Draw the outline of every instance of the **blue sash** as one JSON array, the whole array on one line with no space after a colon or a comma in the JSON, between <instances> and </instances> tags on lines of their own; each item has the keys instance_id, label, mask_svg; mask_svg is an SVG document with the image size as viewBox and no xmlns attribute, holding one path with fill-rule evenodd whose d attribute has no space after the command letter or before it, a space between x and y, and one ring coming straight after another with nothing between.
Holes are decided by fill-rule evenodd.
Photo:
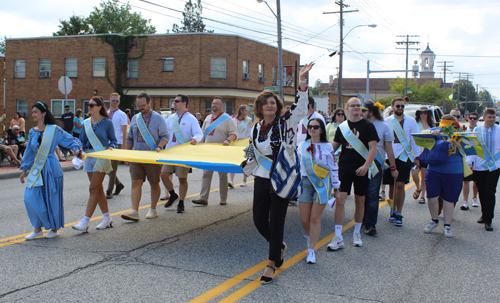
<instances>
[{"instance_id":1,"label":"blue sash","mask_svg":"<svg viewBox=\"0 0 500 303\"><path fill-rule=\"evenodd\" d=\"M353 134L349 127L347 119L338 127L341 131L344 137L348 142L365 160L368 158L369 152L366 148L364 144ZM378 169L375 163L373 162L372 162L369 169L368 176L370 178L378 174Z\"/></svg>"},{"instance_id":2,"label":"blue sash","mask_svg":"<svg viewBox=\"0 0 500 303\"><path fill-rule=\"evenodd\" d=\"M227 120L232 118L227 114L223 114L222 116L217 119L212 123L208 126L204 133L205 138L218 126Z\"/></svg>"},{"instance_id":3,"label":"blue sash","mask_svg":"<svg viewBox=\"0 0 500 303\"><path fill-rule=\"evenodd\" d=\"M384 160L381 153L379 149L377 147L377 153L375 159L381 166L381 170L385 170L385 169L389 168L389 167Z\"/></svg>"},{"instance_id":4,"label":"blue sash","mask_svg":"<svg viewBox=\"0 0 500 303\"><path fill-rule=\"evenodd\" d=\"M246 117L244 121L242 121L242 122L238 127L238 135L242 133L245 128L251 120L251 118L250 117Z\"/></svg>"},{"instance_id":5,"label":"blue sash","mask_svg":"<svg viewBox=\"0 0 500 303\"><path fill-rule=\"evenodd\" d=\"M306 129L307 130L308 123L309 121L307 117L304 117L301 121L302 123Z\"/></svg>"},{"instance_id":6,"label":"blue sash","mask_svg":"<svg viewBox=\"0 0 500 303\"><path fill-rule=\"evenodd\" d=\"M48 124L50 125L46 125L41 144L40 145L34 163L26 180L26 187L31 188L34 186L37 187L43 186L43 180L40 176L43 168L49 155L56 128L56 125Z\"/></svg>"},{"instance_id":7,"label":"blue sash","mask_svg":"<svg viewBox=\"0 0 500 303\"><path fill-rule=\"evenodd\" d=\"M255 158L258 164L264 168L268 173L270 173L272 169L273 161L269 158L265 156L260 153L255 145L254 140L252 140L253 147L254 151ZM255 125L252 129L251 134L253 134L254 129Z\"/></svg>"},{"instance_id":8,"label":"blue sash","mask_svg":"<svg viewBox=\"0 0 500 303\"><path fill-rule=\"evenodd\" d=\"M156 148L156 143L153 137L149 131L147 127L141 114L142 113L138 113L136 119L136 123L137 121L138 128L142 136L151 150L154 151Z\"/></svg>"},{"instance_id":9,"label":"blue sash","mask_svg":"<svg viewBox=\"0 0 500 303\"><path fill-rule=\"evenodd\" d=\"M424 129L420 121L418 122L417 123L418 131L421 132L424 130Z\"/></svg>"},{"instance_id":10,"label":"blue sash","mask_svg":"<svg viewBox=\"0 0 500 303\"><path fill-rule=\"evenodd\" d=\"M172 123L176 139L179 143L179 144L183 144L187 142L186 141L185 138L184 138L180 128L179 122L179 118L177 114L177 119L174 115L172 118Z\"/></svg>"},{"instance_id":11,"label":"blue sash","mask_svg":"<svg viewBox=\"0 0 500 303\"><path fill-rule=\"evenodd\" d=\"M105 150L105 149L95 134L92 127L91 118L89 118L84 121L84 129L88 139L92 146L95 151L98 152ZM98 159L94 167L97 171L102 173L105 172L108 174L113 171L110 160L106 159Z\"/></svg>"},{"instance_id":12,"label":"blue sash","mask_svg":"<svg viewBox=\"0 0 500 303\"><path fill-rule=\"evenodd\" d=\"M310 146L310 139L301 143L300 146L302 157L302 162L305 168L307 176L311 182L317 193L317 202L321 204L325 204L328 202L331 191L330 174L329 174L323 179L316 175L313 165L315 164L319 165L319 163L313 163L312 154L311 152L307 151L307 147ZM322 167L325 166L322 162ZM330 168L327 169L330 170Z\"/></svg>"},{"instance_id":13,"label":"blue sash","mask_svg":"<svg viewBox=\"0 0 500 303\"><path fill-rule=\"evenodd\" d=\"M483 131L483 127L481 126L477 126L474 130L480 134L477 137L477 138L483 149L485 158L485 162L483 163L483 167L491 171L498 169L496 163L500 158L500 152L493 156L488 148L485 143Z\"/></svg>"},{"instance_id":14,"label":"blue sash","mask_svg":"<svg viewBox=\"0 0 500 303\"><path fill-rule=\"evenodd\" d=\"M404 149L404 151L399 157L400 161L406 162L408 158L412 162L414 162L414 157L412 149L408 140L404 132L396 118L393 115L389 117L389 120L393 129L399 140Z\"/></svg>"}]
</instances>

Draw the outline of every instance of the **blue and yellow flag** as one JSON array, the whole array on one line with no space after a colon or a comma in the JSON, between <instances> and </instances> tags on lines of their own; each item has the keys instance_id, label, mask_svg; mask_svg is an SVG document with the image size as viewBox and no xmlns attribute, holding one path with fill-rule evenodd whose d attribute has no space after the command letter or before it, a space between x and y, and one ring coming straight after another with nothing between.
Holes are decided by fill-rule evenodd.
<instances>
[{"instance_id":1,"label":"blue and yellow flag","mask_svg":"<svg viewBox=\"0 0 500 303\"><path fill-rule=\"evenodd\" d=\"M461 145L466 155L476 155L484 159L484 153L482 148L474 133L466 132L461 132L459 133L455 133L452 138L452 141L454 141ZM426 148L430 150L435 146L435 140L436 136L432 134L428 133L412 133L415 143L419 146ZM445 140L449 137L445 135L439 136Z\"/></svg>"}]
</instances>

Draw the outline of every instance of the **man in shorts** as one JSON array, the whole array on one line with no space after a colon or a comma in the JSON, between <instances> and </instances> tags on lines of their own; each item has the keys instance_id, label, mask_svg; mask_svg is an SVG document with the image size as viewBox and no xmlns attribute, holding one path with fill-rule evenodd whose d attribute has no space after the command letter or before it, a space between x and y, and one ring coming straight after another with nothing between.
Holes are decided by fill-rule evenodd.
<instances>
[{"instance_id":1,"label":"man in shorts","mask_svg":"<svg viewBox=\"0 0 500 303\"><path fill-rule=\"evenodd\" d=\"M189 142L194 145L200 142L203 138L203 133L195 116L188 112L187 108L189 100L186 95L178 94L176 97L174 102L175 114L171 116L167 120L167 127L170 139L166 147L167 149L175 146ZM177 212L182 214L185 210L184 201L188 188L187 178L190 168L186 167L170 165L163 165L161 172L161 178L170 195L169 199L165 205L165 209L169 207L179 198L179 202L177 206ZM173 183L170 177L174 172L178 178L179 182L179 195L175 192Z\"/></svg>"},{"instance_id":2,"label":"man in shorts","mask_svg":"<svg viewBox=\"0 0 500 303\"><path fill-rule=\"evenodd\" d=\"M390 170L384 170L383 184L389 184L389 197L393 199L393 208L391 211L389 221L399 227L403 226L403 221L402 210L405 198L405 184L409 183L411 171L414 165L419 166L420 164L418 158L413 155L420 155L420 147L416 145L411 133L418 133L418 127L415 119L404 114L405 101L401 98L394 98L392 102L393 115L385 119L385 121L394 133L393 149L396 160L396 167L399 174L395 181Z\"/></svg>"},{"instance_id":3,"label":"man in shorts","mask_svg":"<svg viewBox=\"0 0 500 303\"><path fill-rule=\"evenodd\" d=\"M140 113L135 115L132 119L129 131L127 137L126 149L153 151L160 152L165 147L168 137L167 127L165 119L159 114L152 110L150 96L145 93L140 93L136 99L136 105L139 109ZM162 165L158 164L134 163L130 163L130 171L132 183L131 195L132 203L132 211L121 216L124 220L139 221L138 210L142 194L142 186L147 176L151 189L151 206L146 216L147 220L157 217L156 206L159 200L161 192L161 188L159 184Z\"/></svg>"},{"instance_id":4,"label":"man in shorts","mask_svg":"<svg viewBox=\"0 0 500 303\"><path fill-rule=\"evenodd\" d=\"M375 126L368 119L363 119L360 100L356 98L351 98L347 103L347 111L349 114L349 119L340 125L335 134L333 144L333 150L337 150L342 145L342 151L339 161L339 179L341 180L340 193L335 205L335 235L328 246L328 250L337 250L344 247L342 235L342 229L345 218L345 210L344 206L347 197L350 193L352 184L354 184L354 190L355 210L354 217L355 225L353 237L353 246L362 246L360 231L364 215L365 194L366 195L369 182L368 174L376 175L376 166L373 162L377 153L377 143L379 140Z\"/></svg>"},{"instance_id":5,"label":"man in shorts","mask_svg":"<svg viewBox=\"0 0 500 303\"><path fill-rule=\"evenodd\" d=\"M473 186L473 190L472 207L478 207L479 205L477 199L478 190L472 174L464 178L463 185L463 192L464 204L459 208L462 210L469 210L468 198L470 190L469 184L472 180ZM468 117L469 126L464 130L467 132L474 132L474 129L477 125L478 120L479 116L477 112L471 112ZM450 114L456 118L456 113L451 112ZM458 116L460 113L458 111Z\"/></svg>"}]
</instances>

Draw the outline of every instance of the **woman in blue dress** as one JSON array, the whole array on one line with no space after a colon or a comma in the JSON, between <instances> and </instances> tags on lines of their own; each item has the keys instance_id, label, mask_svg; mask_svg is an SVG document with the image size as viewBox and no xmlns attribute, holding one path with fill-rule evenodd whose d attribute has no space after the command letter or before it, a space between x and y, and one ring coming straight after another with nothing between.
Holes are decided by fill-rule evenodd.
<instances>
[{"instance_id":1,"label":"woman in blue dress","mask_svg":"<svg viewBox=\"0 0 500 303\"><path fill-rule=\"evenodd\" d=\"M29 133L29 139L20 169L24 172L20 176L21 183L26 183L24 199L25 206L31 223L35 229L30 235L26 236L26 240L32 240L43 235L42 227L50 231L44 238L53 238L58 236L58 229L64 227L63 188L63 172L58 160L54 152L57 146L60 145L67 149L75 150L77 155L79 149L81 153L81 145L79 141L71 135L56 125L55 119L48 108L47 104L38 101L32 108L32 117L37 126L31 129Z\"/></svg>"},{"instance_id":2,"label":"woman in blue dress","mask_svg":"<svg viewBox=\"0 0 500 303\"><path fill-rule=\"evenodd\" d=\"M98 96L93 96L87 105L91 117L84 121L84 126L80 136L80 140L86 153L108 149L112 150L118 146L112 121L110 120L102 97ZM87 172L90 183L89 190L90 194L86 210L85 217L77 224L72 226L73 229L85 232L88 231L89 222L98 204L103 214L103 220L95 229L100 230L112 227L112 221L108 209L108 205L105 193L103 187L103 181L107 173L112 171L110 160L87 157L85 161L83 170Z\"/></svg>"}]
</instances>

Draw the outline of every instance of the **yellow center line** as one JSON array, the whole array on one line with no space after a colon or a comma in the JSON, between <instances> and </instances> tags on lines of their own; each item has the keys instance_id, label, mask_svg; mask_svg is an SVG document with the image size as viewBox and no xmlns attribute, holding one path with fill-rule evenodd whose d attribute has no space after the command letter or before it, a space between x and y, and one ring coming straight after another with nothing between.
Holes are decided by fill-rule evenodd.
<instances>
[{"instance_id":1,"label":"yellow center line","mask_svg":"<svg viewBox=\"0 0 500 303\"><path fill-rule=\"evenodd\" d=\"M26 233L24 234L18 235L6 238L0 239L0 248L6 246L17 243L25 241L24 237L32 233ZM123 214L132 211L132 209L124 210L110 214L111 217ZM89 221L93 221L98 220L103 218L102 214L101 216L92 217ZM65 227L70 227L79 223L79 221L65 224ZM186 198L191 198L200 195L200 193L196 193L185 197ZM139 207L139 210L149 208L150 204ZM215 192L221 190L218 188L214 189L209 192ZM157 205L165 204L168 200L164 202L159 202ZM246 183L253 183L253 180ZM44 233L48 232L48 230L44 230ZM59 233L63 232L63 230L60 230ZM242 183L234 185L237 186Z\"/></svg>"},{"instance_id":2,"label":"yellow center line","mask_svg":"<svg viewBox=\"0 0 500 303\"><path fill-rule=\"evenodd\" d=\"M265 260L217 286L188 302L189 303L199 303L206 302L216 297L257 273L258 272L264 269L268 261ZM235 302L247 295L260 286L260 276L235 291L219 301L223 303ZM286 261L280 269L276 269L275 276L294 265L306 257L305 252L308 250L304 250ZM335 233L332 233L317 242L317 250L328 243L333 237ZM354 219L343 226L342 233L354 226ZM414 182L411 182L405 186L405 192L414 185ZM384 201L378 204L380 209L388 203Z\"/></svg>"}]
</instances>

